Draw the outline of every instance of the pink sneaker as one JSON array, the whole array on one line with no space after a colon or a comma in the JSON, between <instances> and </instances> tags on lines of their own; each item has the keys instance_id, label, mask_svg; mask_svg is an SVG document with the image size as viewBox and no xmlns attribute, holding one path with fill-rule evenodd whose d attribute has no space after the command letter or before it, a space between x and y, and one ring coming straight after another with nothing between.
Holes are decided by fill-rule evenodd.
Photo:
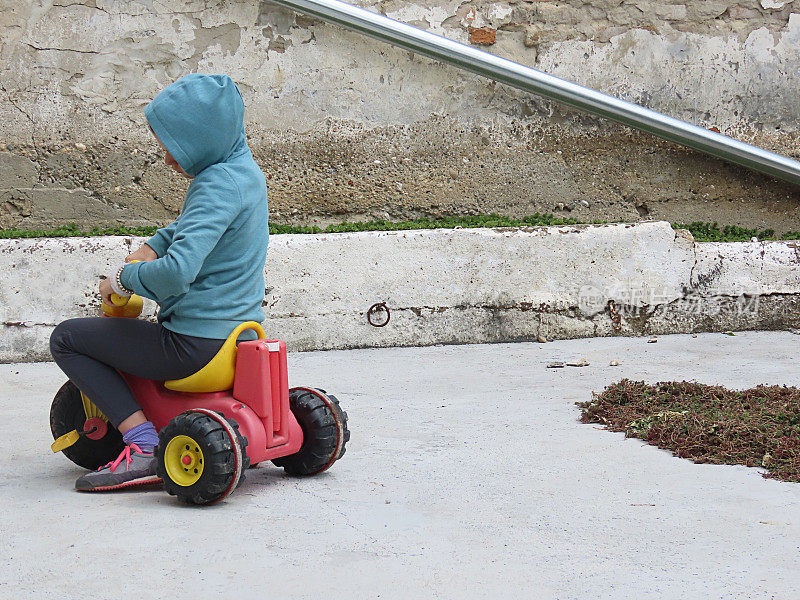
<instances>
[{"instance_id":1,"label":"pink sneaker","mask_svg":"<svg viewBox=\"0 0 800 600\"><path fill-rule=\"evenodd\" d=\"M78 478L75 485L76 490L83 491L104 491L113 490L140 485L161 483L162 479L156 475L156 459L153 453L144 453L135 443L126 446L118 458L97 470L86 474Z\"/></svg>"}]
</instances>

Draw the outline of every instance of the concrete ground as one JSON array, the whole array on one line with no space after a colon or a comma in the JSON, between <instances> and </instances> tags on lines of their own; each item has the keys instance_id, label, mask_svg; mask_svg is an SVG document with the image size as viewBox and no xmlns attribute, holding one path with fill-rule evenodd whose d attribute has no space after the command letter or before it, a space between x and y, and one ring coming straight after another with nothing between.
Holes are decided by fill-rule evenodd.
<instances>
[{"instance_id":1,"label":"concrete ground","mask_svg":"<svg viewBox=\"0 0 800 600\"><path fill-rule=\"evenodd\" d=\"M763 479L755 468L693 464L631 438L579 423L575 404L623 377L650 381L683 379L742 388L762 383L800 385L800 337L784 332L747 332L731 337L720 334L666 336L649 345L646 338L612 338L536 343L295 353L290 356L290 383L317 385L337 394L349 413L352 435L346 455L326 475L294 480L269 464L250 470L246 484L221 505L202 509L184 506L161 491L83 495L70 489L82 470L49 450L48 406L63 377L53 363L0 365L0 405L5 420L0 445L0 598L292 598L369 599L373 598L690 599L797 599L800 580L800 485ZM547 362L585 357L592 363L584 368L546 369Z\"/></svg>"}]
</instances>

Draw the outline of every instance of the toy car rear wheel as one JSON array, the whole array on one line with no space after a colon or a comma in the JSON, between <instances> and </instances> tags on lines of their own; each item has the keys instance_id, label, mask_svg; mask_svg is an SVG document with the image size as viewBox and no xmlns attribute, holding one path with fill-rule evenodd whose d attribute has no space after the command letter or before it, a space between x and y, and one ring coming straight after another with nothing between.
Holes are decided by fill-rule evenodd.
<instances>
[{"instance_id":1,"label":"toy car rear wheel","mask_svg":"<svg viewBox=\"0 0 800 600\"><path fill-rule=\"evenodd\" d=\"M105 435L98 439L92 439L86 436L80 437L77 442L63 450L64 455L77 465L87 469L94 470L116 459L124 448L122 437L118 430L108 423L106 427ZM59 390L53 400L50 412L50 423L52 435L56 439L74 430L82 432L87 419L83 405L80 391L71 381L67 381Z\"/></svg>"},{"instance_id":2,"label":"toy car rear wheel","mask_svg":"<svg viewBox=\"0 0 800 600\"><path fill-rule=\"evenodd\" d=\"M156 448L157 474L163 480L165 489L169 494L177 496L181 501L191 504L205 505L218 502L230 494L243 479L243 472L249 464L245 449L248 440L238 432L238 425L232 420L206 409L194 409L175 416L159 434L159 444Z\"/></svg>"},{"instance_id":3,"label":"toy car rear wheel","mask_svg":"<svg viewBox=\"0 0 800 600\"><path fill-rule=\"evenodd\" d=\"M345 453L345 445L351 436L347 426L347 413L341 409L337 398L321 390L310 388L294 388L289 392L290 408L302 428L304 439L300 450L295 454L272 460L273 464L283 468L288 475L303 476L318 474L326 470Z\"/></svg>"}]
</instances>

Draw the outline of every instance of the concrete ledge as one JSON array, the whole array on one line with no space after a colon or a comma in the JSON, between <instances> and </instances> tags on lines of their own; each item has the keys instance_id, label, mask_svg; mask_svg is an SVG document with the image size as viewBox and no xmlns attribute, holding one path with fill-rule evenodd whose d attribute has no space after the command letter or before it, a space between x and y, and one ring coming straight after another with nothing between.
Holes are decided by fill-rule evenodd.
<instances>
[{"instance_id":1,"label":"concrete ledge","mask_svg":"<svg viewBox=\"0 0 800 600\"><path fill-rule=\"evenodd\" d=\"M635 335L737 329L782 329L798 326L800 298L800 242L731 243L696 243L687 232L676 232L664 221L635 224L529 228L440 230L272 236L265 269L267 286L264 302L268 335L284 339L293 350L493 342L614 335ZM143 242L140 238L99 237L0 240L0 362L49 360L48 339L52 328L62 319L99 314L96 284L123 256ZM391 314L387 326L375 327L367 321L368 308L383 302ZM156 305L147 303L144 312L153 319ZM379 324L387 317L381 310L372 319Z\"/></svg>"}]
</instances>

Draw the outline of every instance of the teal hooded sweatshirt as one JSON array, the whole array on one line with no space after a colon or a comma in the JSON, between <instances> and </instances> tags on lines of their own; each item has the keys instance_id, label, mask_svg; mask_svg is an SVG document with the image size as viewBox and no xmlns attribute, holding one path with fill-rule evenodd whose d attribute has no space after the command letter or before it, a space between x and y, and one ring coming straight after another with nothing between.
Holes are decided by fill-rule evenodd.
<instances>
[{"instance_id":1,"label":"teal hooded sweatshirt","mask_svg":"<svg viewBox=\"0 0 800 600\"><path fill-rule=\"evenodd\" d=\"M163 89L145 109L146 119L157 137L192 180L178 218L147 241L159 257L155 261L127 264L120 275L121 284L138 294L156 301L159 305L158 322L174 332L205 338L224 339L242 321L263 322L264 268L268 239L268 214L266 181L246 142L243 122L244 104L238 89L229 76L190 74Z\"/></svg>"}]
</instances>

